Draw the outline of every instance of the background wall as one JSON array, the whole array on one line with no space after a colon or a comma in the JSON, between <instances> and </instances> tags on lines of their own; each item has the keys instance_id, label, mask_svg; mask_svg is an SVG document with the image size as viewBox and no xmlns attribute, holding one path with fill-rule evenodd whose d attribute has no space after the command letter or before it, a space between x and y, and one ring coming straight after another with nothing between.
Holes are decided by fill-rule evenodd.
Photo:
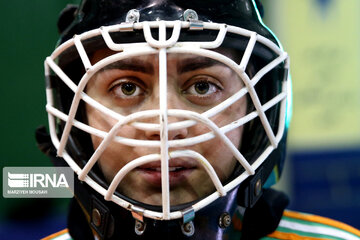
<instances>
[{"instance_id":1,"label":"background wall","mask_svg":"<svg viewBox=\"0 0 360 240\"><path fill-rule=\"evenodd\" d=\"M37 149L34 132L38 125L47 125L47 118L45 110L45 95L43 67L43 61L54 49L58 36L56 26L57 17L62 8L70 1L60 0L53 1L45 0L26 0L10 1L0 0L0 86L0 134L0 163L2 180L2 170L4 166L50 166L49 160ZM66 200L56 199L3 199L1 189L0 206L0 239L37 239L65 227Z\"/></svg>"},{"instance_id":2,"label":"background wall","mask_svg":"<svg viewBox=\"0 0 360 240\"><path fill-rule=\"evenodd\" d=\"M269 25L281 40L285 49L291 55L291 69L294 91L294 107L293 120L290 129L288 159L286 172L278 187L285 190L293 198L290 208L320 214L341 220L360 228L360 83L360 50L360 16L358 12L360 0L263 0L265 7L265 23ZM50 1L46 0L28 0L10 1L0 0L0 8L3 12L0 16L0 68L1 72L0 103L1 114L0 123L0 166L50 166L49 160L36 147L34 132L37 126L47 123L45 111L45 97L43 71L43 60L54 48L57 39L56 22L58 14L69 0ZM67 200L53 199L5 199L0 197L0 236L5 236L9 239L37 239L65 227L65 216Z\"/></svg>"},{"instance_id":3,"label":"background wall","mask_svg":"<svg viewBox=\"0 0 360 240\"><path fill-rule=\"evenodd\" d=\"M360 229L360 67L360 16L357 11L360 7L360 0L264 0L267 11L265 21L281 40L285 50L290 54L291 70L293 82L293 117L289 132L287 169L286 176L281 180L280 188L285 189L292 197L290 208L307 212L311 212L341 220Z\"/></svg>"}]
</instances>

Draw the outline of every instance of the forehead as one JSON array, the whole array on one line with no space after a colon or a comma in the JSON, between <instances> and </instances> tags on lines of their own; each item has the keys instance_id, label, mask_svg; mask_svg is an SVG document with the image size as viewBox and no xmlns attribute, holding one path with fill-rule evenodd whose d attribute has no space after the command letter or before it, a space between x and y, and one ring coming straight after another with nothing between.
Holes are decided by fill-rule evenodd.
<instances>
[{"instance_id":1,"label":"forehead","mask_svg":"<svg viewBox=\"0 0 360 240\"><path fill-rule=\"evenodd\" d=\"M109 49L101 49L94 51L94 52L90 57L91 63L94 64L99 61L107 57L117 53L117 52L113 51ZM220 48L213 50L216 52L220 53L233 60L237 62L241 59L242 55L243 54L238 51L236 51L232 49L226 48ZM196 59L200 60L201 58L199 55L186 53L184 54L180 54L170 53L172 54L168 54L168 60L176 60L180 62L183 61L187 61L192 59ZM153 64L158 58L159 57L155 54L153 55L144 55L136 57L132 57L131 59L144 62L147 61L151 61Z\"/></svg>"},{"instance_id":2,"label":"forehead","mask_svg":"<svg viewBox=\"0 0 360 240\"><path fill-rule=\"evenodd\" d=\"M215 66L228 68L225 64L221 62L208 57L204 57L199 55L188 53L167 53L167 66L169 70L178 74L181 74L202 69L209 68ZM158 54L152 54L148 55L144 54L144 55L128 58L123 59L109 64L102 69L102 71L111 70L111 69L124 70L136 72L140 72L152 75L156 73L159 66L159 60ZM105 58L117 53L108 49L102 49L95 51L91 58L92 64L94 64L99 61ZM238 55L235 51L231 51L227 49L219 49L216 52L220 53L236 61Z\"/></svg>"}]
</instances>

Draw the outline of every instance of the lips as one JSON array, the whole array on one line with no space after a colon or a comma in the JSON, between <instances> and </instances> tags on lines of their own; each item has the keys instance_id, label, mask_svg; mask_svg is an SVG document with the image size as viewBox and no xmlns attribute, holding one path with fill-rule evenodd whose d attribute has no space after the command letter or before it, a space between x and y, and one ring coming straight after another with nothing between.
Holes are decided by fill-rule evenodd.
<instances>
[{"instance_id":1,"label":"lips","mask_svg":"<svg viewBox=\"0 0 360 240\"><path fill-rule=\"evenodd\" d=\"M181 167L169 167L169 172L172 172L184 170L187 168ZM145 170L152 171L161 172L161 168L159 167L155 167L157 168L140 168Z\"/></svg>"},{"instance_id":2,"label":"lips","mask_svg":"<svg viewBox=\"0 0 360 240\"><path fill-rule=\"evenodd\" d=\"M187 161L182 159L171 159L169 163L169 181L170 187L174 187L186 181L191 173L197 168L197 164L191 161ZM136 169L145 182L153 186L157 187L161 187L161 161L151 163L147 164L141 166Z\"/></svg>"}]
</instances>

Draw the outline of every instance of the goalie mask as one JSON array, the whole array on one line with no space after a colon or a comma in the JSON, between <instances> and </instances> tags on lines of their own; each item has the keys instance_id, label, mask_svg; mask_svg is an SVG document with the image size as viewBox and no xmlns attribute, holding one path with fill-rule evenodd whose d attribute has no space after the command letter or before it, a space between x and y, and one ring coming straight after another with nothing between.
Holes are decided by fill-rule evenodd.
<instances>
[{"instance_id":1,"label":"goalie mask","mask_svg":"<svg viewBox=\"0 0 360 240\"><path fill-rule=\"evenodd\" d=\"M270 30L263 25L255 0L211 1L126 1L122 0L108 1L83 0L80 7L68 7L62 14L59 20L61 35L58 46L45 61L45 71L47 79L47 108L51 140L58 153L75 172L79 180L75 189L75 195L89 215L92 226L101 238L113 237L118 219L129 213L134 219L136 235L146 235L148 222L171 225L180 222L182 234L189 237L194 236L198 214L205 209L218 204L226 205L232 213L234 202L245 207L252 207L260 196L264 185L271 186L279 177L283 166L288 117L288 57ZM225 231L230 216L222 219L221 231ZM98 210L101 221L96 221L94 209ZM207 216L216 215L216 210Z\"/></svg>"}]
</instances>

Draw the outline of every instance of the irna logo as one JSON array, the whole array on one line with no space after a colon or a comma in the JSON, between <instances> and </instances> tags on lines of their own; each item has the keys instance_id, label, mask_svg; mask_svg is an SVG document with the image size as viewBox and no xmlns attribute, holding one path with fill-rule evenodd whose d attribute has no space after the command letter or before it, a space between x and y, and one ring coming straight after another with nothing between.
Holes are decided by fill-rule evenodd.
<instances>
[{"instance_id":1,"label":"irna logo","mask_svg":"<svg viewBox=\"0 0 360 240\"><path fill-rule=\"evenodd\" d=\"M50 187L55 188L60 188L62 187L69 188L69 185L64 174L60 174L52 173L54 174L44 173L32 173L28 174L16 173L12 173L8 172L8 186L11 188L40 188L38 187L46 188Z\"/></svg>"},{"instance_id":2,"label":"irna logo","mask_svg":"<svg viewBox=\"0 0 360 240\"><path fill-rule=\"evenodd\" d=\"M70 167L3 167L3 197L8 198L72 198L73 196L72 189L74 189L74 173Z\"/></svg>"}]
</instances>

